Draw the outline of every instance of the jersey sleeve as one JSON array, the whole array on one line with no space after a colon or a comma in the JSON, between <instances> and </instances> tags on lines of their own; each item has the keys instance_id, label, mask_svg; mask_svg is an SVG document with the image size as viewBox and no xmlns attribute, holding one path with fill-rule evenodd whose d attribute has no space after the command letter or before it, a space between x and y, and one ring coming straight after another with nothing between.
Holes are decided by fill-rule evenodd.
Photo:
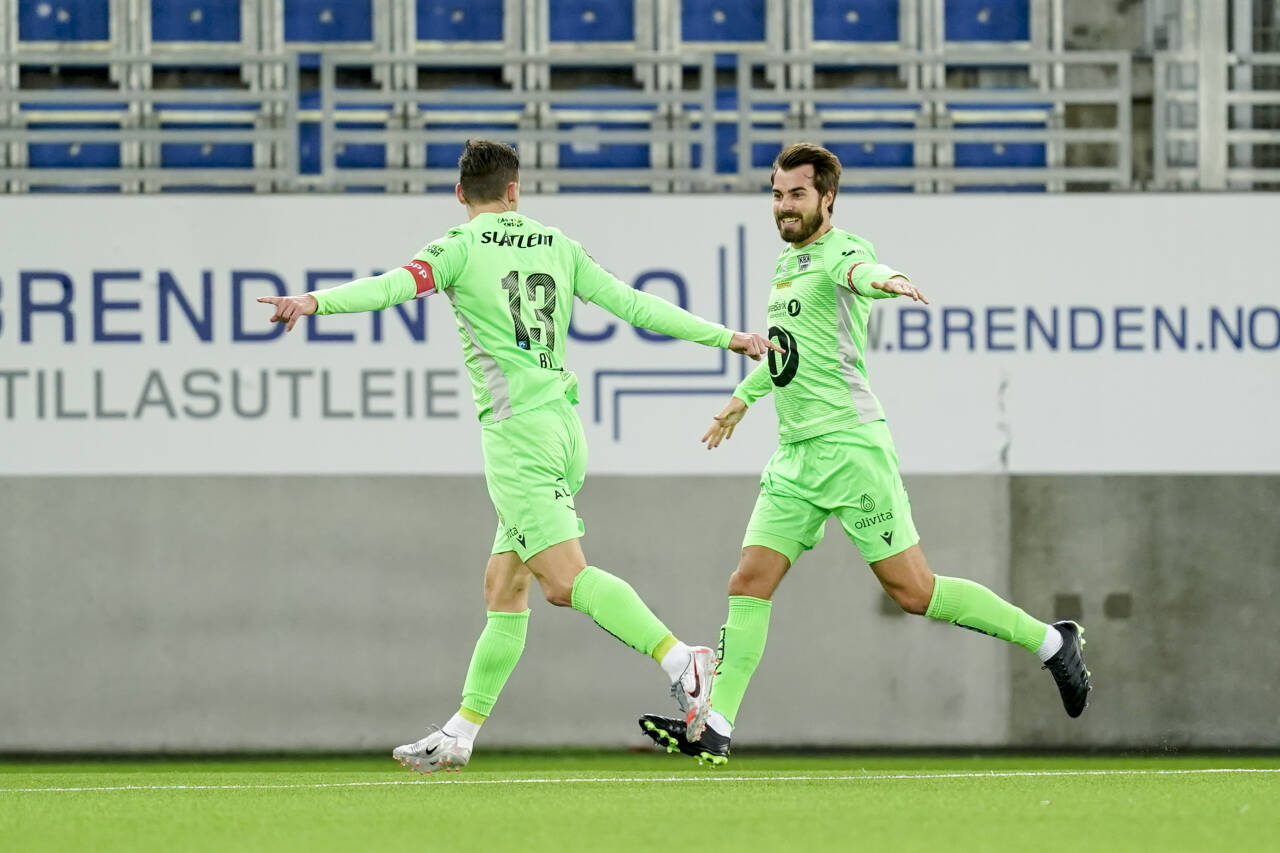
<instances>
[{"instance_id":1,"label":"jersey sleeve","mask_svg":"<svg viewBox=\"0 0 1280 853\"><path fill-rule=\"evenodd\" d=\"M405 268L414 275L420 297L439 289L447 289L457 282L465 269L469 251L468 231L454 227L443 237L425 246Z\"/></svg>"},{"instance_id":2,"label":"jersey sleeve","mask_svg":"<svg viewBox=\"0 0 1280 853\"><path fill-rule=\"evenodd\" d=\"M438 289L452 286L465 266L467 251L465 232L459 229L452 229L446 236L427 245L408 264L377 276L358 279L336 287L310 293L317 301L317 314L354 313L381 310L406 301L431 295Z\"/></svg>"},{"instance_id":3,"label":"jersey sleeve","mask_svg":"<svg viewBox=\"0 0 1280 853\"><path fill-rule=\"evenodd\" d=\"M770 393L774 387L768 363L768 355L763 361L752 370L735 389L733 396L740 399L749 406Z\"/></svg>"},{"instance_id":4,"label":"jersey sleeve","mask_svg":"<svg viewBox=\"0 0 1280 853\"><path fill-rule=\"evenodd\" d=\"M324 315L342 313L354 313L381 310L415 297L416 289L413 275L402 267L376 276L358 279L335 287L310 293L317 301L317 314Z\"/></svg>"},{"instance_id":5,"label":"jersey sleeve","mask_svg":"<svg viewBox=\"0 0 1280 853\"><path fill-rule=\"evenodd\" d=\"M896 295L872 287L870 282L886 280L893 277L907 278L906 275L878 262L873 246L868 242L860 240L850 235L844 235L844 239L832 241L827 250L826 266L837 283L863 297L875 299L892 297Z\"/></svg>"},{"instance_id":6,"label":"jersey sleeve","mask_svg":"<svg viewBox=\"0 0 1280 853\"><path fill-rule=\"evenodd\" d=\"M673 337L715 347L727 347L734 333L722 325L711 323L661 298L630 287L602 268L575 242L574 293L580 300L598 305L628 323Z\"/></svg>"}]
</instances>

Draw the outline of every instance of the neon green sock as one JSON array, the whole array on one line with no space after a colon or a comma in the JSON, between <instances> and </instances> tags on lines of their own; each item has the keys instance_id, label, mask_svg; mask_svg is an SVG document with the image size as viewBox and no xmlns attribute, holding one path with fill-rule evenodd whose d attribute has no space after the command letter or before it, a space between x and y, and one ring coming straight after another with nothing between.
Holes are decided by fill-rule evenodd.
<instances>
[{"instance_id":1,"label":"neon green sock","mask_svg":"<svg viewBox=\"0 0 1280 853\"><path fill-rule=\"evenodd\" d=\"M463 719L478 726L482 725L487 720L487 715L481 714L479 712L473 711L465 707L460 707L457 713Z\"/></svg>"},{"instance_id":2,"label":"neon green sock","mask_svg":"<svg viewBox=\"0 0 1280 853\"><path fill-rule=\"evenodd\" d=\"M572 588L572 608L592 617L597 625L634 649L650 656L670 633L666 626L656 617L630 585L626 581L592 566L587 566L575 577Z\"/></svg>"},{"instance_id":3,"label":"neon green sock","mask_svg":"<svg viewBox=\"0 0 1280 853\"><path fill-rule=\"evenodd\" d=\"M771 601L748 596L729 596L727 623L722 627L717 655L721 660L710 698L712 708L724 716L733 725L750 679L762 657L766 642L771 611Z\"/></svg>"},{"instance_id":4,"label":"neon green sock","mask_svg":"<svg viewBox=\"0 0 1280 853\"><path fill-rule=\"evenodd\" d=\"M668 633L666 637L661 640L654 649L650 652L650 656L657 662L661 664L667 653L679 643L678 639L672 634Z\"/></svg>"},{"instance_id":5,"label":"neon green sock","mask_svg":"<svg viewBox=\"0 0 1280 853\"><path fill-rule=\"evenodd\" d=\"M476 644L469 666L463 688L462 711L471 711L482 719L469 721L479 723L490 714L502 689L518 662L524 648L530 611L519 613L489 611L487 623Z\"/></svg>"},{"instance_id":6,"label":"neon green sock","mask_svg":"<svg viewBox=\"0 0 1280 853\"><path fill-rule=\"evenodd\" d=\"M1031 617L1021 609L1005 601L984 586L965 579L935 576L934 589L925 615L1014 643L1035 653L1045 638L1047 625Z\"/></svg>"}]
</instances>

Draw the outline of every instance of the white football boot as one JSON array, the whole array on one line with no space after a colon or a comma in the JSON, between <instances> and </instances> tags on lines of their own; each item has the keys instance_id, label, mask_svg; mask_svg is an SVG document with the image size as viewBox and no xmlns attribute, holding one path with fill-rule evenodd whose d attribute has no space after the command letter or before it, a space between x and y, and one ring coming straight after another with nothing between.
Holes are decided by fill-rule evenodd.
<instances>
[{"instance_id":1,"label":"white football boot","mask_svg":"<svg viewBox=\"0 0 1280 853\"><path fill-rule=\"evenodd\" d=\"M472 751L472 743L446 733L437 726L432 725L425 736L414 743L399 746L394 749L392 755L401 765L417 771L421 774L429 774L436 770L457 771L468 764Z\"/></svg>"},{"instance_id":2,"label":"white football boot","mask_svg":"<svg viewBox=\"0 0 1280 853\"><path fill-rule=\"evenodd\" d=\"M692 647L690 662L680 677L672 683L670 691L684 715L688 741L697 741L702 735L711 706L710 699L712 684L718 662L712 649L705 647Z\"/></svg>"}]
</instances>

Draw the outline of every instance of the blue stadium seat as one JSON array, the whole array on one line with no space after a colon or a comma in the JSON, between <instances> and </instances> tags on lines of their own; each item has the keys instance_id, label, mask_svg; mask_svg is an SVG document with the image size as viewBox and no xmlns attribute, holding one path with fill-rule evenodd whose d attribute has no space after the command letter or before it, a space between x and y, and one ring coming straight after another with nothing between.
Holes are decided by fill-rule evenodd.
<instances>
[{"instance_id":1,"label":"blue stadium seat","mask_svg":"<svg viewBox=\"0 0 1280 853\"><path fill-rule=\"evenodd\" d=\"M1030 38L1030 0L945 0L944 25L945 40L949 42L1027 42Z\"/></svg>"},{"instance_id":2,"label":"blue stadium seat","mask_svg":"<svg viewBox=\"0 0 1280 853\"><path fill-rule=\"evenodd\" d=\"M955 142L953 163L958 168L987 168L1036 170L1047 166L1047 147L1045 143L1021 141ZM949 113L956 128L1008 130L1045 129L1051 105L1043 103L1021 105L999 104L970 104L949 106ZM955 191L1045 191L1046 185L1036 181L1034 173L1028 175L1028 182L1016 184L958 186ZM991 116L993 112L1011 114L1008 120ZM1037 118L1042 113L1045 119Z\"/></svg>"},{"instance_id":3,"label":"blue stadium seat","mask_svg":"<svg viewBox=\"0 0 1280 853\"><path fill-rule=\"evenodd\" d=\"M615 143L604 142L600 143L566 143L558 146L558 166L564 169L582 168L603 169L645 169L651 166L651 153L649 144L634 142L621 142ZM575 128L596 128L604 130L646 130L650 128L650 122L620 121L613 122L560 120L556 124L560 130L571 130Z\"/></svg>"},{"instance_id":4,"label":"blue stadium seat","mask_svg":"<svg viewBox=\"0 0 1280 853\"><path fill-rule=\"evenodd\" d=\"M650 130L657 106L652 104L619 105L603 102L595 105L563 105L551 104L551 120L558 129L595 128L605 131ZM606 140L600 143L562 144L558 146L557 163L561 169L646 169L652 165L651 148L647 142L610 142ZM578 188L574 191L611 191L637 188L602 184Z\"/></svg>"},{"instance_id":5,"label":"blue stadium seat","mask_svg":"<svg viewBox=\"0 0 1280 853\"><path fill-rule=\"evenodd\" d=\"M416 13L416 37L418 41L463 42L490 42L499 43L503 41L503 0L417 0Z\"/></svg>"},{"instance_id":6,"label":"blue stadium seat","mask_svg":"<svg viewBox=\"0 0 1280 853\"><path fill-rule=\"evenodd\" d=\"M715 169L715 174L738 174L738 162L739 129L735 114L738 106L737 90L733 87L717 87L715 104L716 110L726 120L715 120ZM779 102L754 105L751 125L752 129L765 129L778 130L784 126L784 119L790 104ZM770 166L782 148L782 142L751 142L750 167L761 168ZM691 167L701 168L703 155L701 143L692 145ZM686 110L698 110L697 104L685 104ZM695 122L695 129L701 125Z\"/></svg>"},{"instance_id":7,"label":"blue stadium seat","mask_svg":"<svg viewBox=\"0 0 1280 853\"><path fill-rule=\"evenodd\" d=\"M322 171L322 130L319 114L321 107L320 91L308 90L299 94L299 149L298 153L299 173L305 175L319 175ZM338 145L334 150L335 167L346 169L368 169L373 170L385 168L387 163L387 152L385 143L346 142ZM367 113L389 112L390 105L364 105L348 108L338 104L335 112L362 113L356 121L335 121L335 129L346 130L378 129L387 127L387 119L367 120Z\"/></svg>"},{"instance_id":8,"label":"blue stadium seat","mask_svg":"<svg viewBox=\"0 0 1280 853\"><path fill-rule=\"evenodd\" d=\"M155 104L156 115L161 129L206 130L253 130L260 105L255 102L214 105L199 103L168 102ZM203 169L226 168L250 169L254 165L253 142L216 142L206 141L163 142L160 146L160 167L168 169Z\"/></svg>"},{"instance_id":9,"label":"blue stadium seat","mask_svg":"<svg viewBox=\"0 0 1280 853\"><path fill-rule=\"evenodd\" d=\"M896 192L911 191L915 188L909 179L894 178L882 184L863 184L868 176L874 177L876 169L909 169L915 166L916 142L889 139L879 140L873 132L870 139L840 140L836 135L824 136L824 132L841 130L874 131L878 130L911 131L918 127L922 111L920 101L905 101L901 103L869 103L865 101L846 101L840 99L854 97L853 91L831 90L813 101L814 117L819 125L810 132L814 138L838 156L844 169L845 191L864 192Z\"/></svg>"},{"instance_id":10,"label":"blue stadium seat","mask_svg":"<svg viewBox=\"0 0 1280 853\"><path fill-rule=\"evenodd\" d=\"M21 42L106 42L110 40L110 0L18 0L18 37Z\"/></svg>"},{"instance_id":11,"label":"blue stadium seat","mask_svg":"<svg viewBox=\"0 0 1280 853\"><path fill-rule=\"evenodd\" d=\"M153 42L233 43L241 41L241 12L239 0L151 0L151 37Z\"/></svg>"},{"instance_id":12,"label":"blue stadium seat","mask_svg":"<svg viewBox=\"0 0 1280 853\"><path fill-rule=\"evenodd\" d=\"M470 136L511 141L524 108L523 102L514 101L506 105L443 105L437 102L418 103L418 118L416 126L431 131L458 131L460 136ZM455 169L464 148L463 143L428 141L425 146L424 166L434 169Z\"/></svg>"},{"instance_id":13,"label":"blue stadium seat","mask_svg":"<svg viewBox=\"0 0 1280 853\"><path fill-rule=\"evenodd\" d=\"M289 43L369 42L373 39L372 0L284 0L284 40Z\"/></svg>"},{"instance_id":14,"label":"blue stadium seat","mask_svg":"<svg viewBox=\"0 0 1280 853\"><path fill-rule=\"evenodd\" d=\"M753 43L763 46L766 36L765 0L683 0L681 7L681 39L685 42L745 46Z\"/></svg>"},{"instance_id":15,"label":"blue stadium seat","mask_svg":"<svg viewBox=\"0 0 1280 853\"><path fill-rule=\"evenodd\" d=\"M27 144L27 166L32 169L115 169L121 166L121 145L116 141L80 141L76 138L82 130L118 130L129 106L125 103L61 104L22 103L20 107L24 127L34 130L70 131L65 138L48 141L32 141ZM56 184L41 184L36 177L27 188L32 192L120 192L122 187L118 184L65 186Z\"/></svg>"},{"instance_id":16,"label":"blue stadium seat","mask_svg":"<svg viewBox=\"0 0 1280 853\"><path fill-rule=\"evenodd\" d=\"M28 165L32 168L117 168L121 165L120 144L116 142L76 142L72 141L38 142L28 143ZM122 104L86 104L30 105L43 114L40 120L28 121L25 126L32 130L92 130L120 128L120 117L128 105ZM74 120L61 121L49 119L59 113L75 113ZM102 120L94 121L85 114L102 113Z\"/></svg>"},{"instance_id":17,"label":"blue stadium seat","mask_svg":"<svg viewBox=\"0 0 1280 853\"><path fill-rule=\"evenodd\" d=\"M549 41L555 43L632 42L635 38L634 0L549 0Z\"/></svg>"},{"instance_id":18,"label":"blue stadium seat","mask_svg":"<svg viewBox=\"0 0 1280 853\"><path fill-rule=\"evenodd\" d=\"M770 47L765 0L683 0L681 7L681 43L699 49L715 49L715 65L716 69L731 70L737 67L740 54L746 51L761 51Z\"/></svg>"},{"instance_id":19,"label":"blue stadium seat","mask_svg":"<svg viewBox=\"0 0 1280 853\"><path fill-rule=\"evenodd\" d=\"M867 42L898 42L900 37L900 0L813 0L813 30L812 37L814 41Z\"/></svg>"}]
</instances>

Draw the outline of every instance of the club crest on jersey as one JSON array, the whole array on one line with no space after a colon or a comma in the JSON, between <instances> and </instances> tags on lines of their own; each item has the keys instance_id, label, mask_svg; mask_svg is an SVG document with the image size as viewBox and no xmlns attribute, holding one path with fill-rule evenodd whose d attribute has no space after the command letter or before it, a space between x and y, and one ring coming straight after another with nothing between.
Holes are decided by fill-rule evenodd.
<instances>
[{"instance_id":1,"label":"club crest on jersey","mask_svg":"<svg viewBox=\"0 0 1280 853\"><path fill-rule=\"evenodd\" d=\"M808 254L802 254L797 257L798 270L801 272L808 270L811 265L811 256Z\"/></svg>"}]
</instances>

